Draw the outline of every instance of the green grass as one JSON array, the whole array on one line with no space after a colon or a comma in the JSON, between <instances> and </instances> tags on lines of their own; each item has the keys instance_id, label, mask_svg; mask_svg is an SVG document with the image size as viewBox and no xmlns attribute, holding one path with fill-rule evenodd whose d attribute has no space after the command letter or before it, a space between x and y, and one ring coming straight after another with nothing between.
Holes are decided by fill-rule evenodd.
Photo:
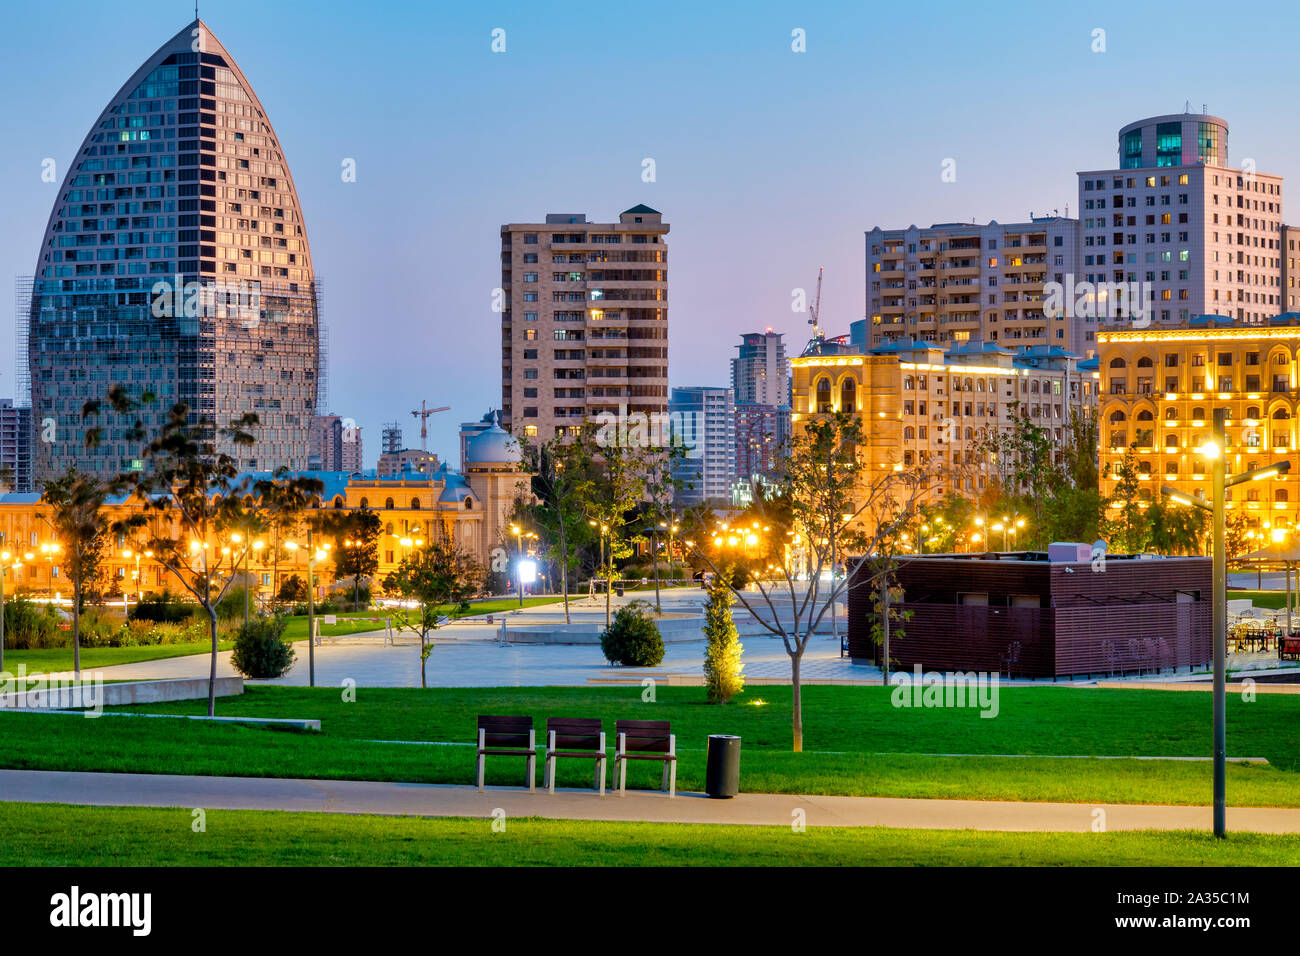
<instances>
[{"instance_id":1,"label":"green grass","mask_svg":"<svg viewBox=\"0 0 1300 956\"><path fill-rule=\"evenodd\" d=\"M472 866L1019 866L1294 866L1300 863L1300 837L1235 833L1225 842L1205 833L1178 832L1028 833L870 828L809 828L800 834L787 827L762 827L566 821L526 818L507 819L504 832L492 832L492 820L218 810L207 811L205 832L193 833L191 810L0 803L0 829L11 837L0 842L0 866L317 866L443 865Z\"/></svg>"},{"instance_id":2,"label":"green grass","mask_svg":"<svg viewBox=\"0 0 1300 956\"><path fill-rule=\"evenodd\" d=\"M658 687L656 704L641 701L642 688L358 689L356 703L345 703L339 690L258 686L218 703L218 713L230 716L320 718L321 734L264 728L106 716L98 720L0 711L0 765L19 768L360 779L469 784L474 778L474 752L470 746L420 746L373 741L473 741L476 713L532 714L542 740L545 716L600 716L612 737L614 719L670 719L679 741L679 788L703 790L706 735L715 732L743 736L742 787L748 791L918 797L1206 805L1211 799L1211 763L1064 758L1068 755L1120 756L1143 755L1209 756L1212 696L1207 693L1037 687L1001 689L1001 715L991 720L964 709L894 709L887 688L814 686L804 688L805 753L790 753L790 691L787 686L754 688L727 706L707 705L702 688ZM1300 696L1261 693L1253 704L1229 695L1228 734L1230 754L1267 757L1271 765L1228 765L1228 795L1233 806L1300 806ZM489 783L519 785L523 777L521 760L498 758L489 761ZM134 708L153 713L203 713L205 704L197 700ZM560 786L584 786L586 766L561 763ZM654 786L658 769L644 763L630 770L630 786ZM936 754L1033 755L944 757Z\"/></svg>"},{"instance_id":3,"label":"green grass","mask_svg":"<svg viewBox=\"0 0 1300 956\"><path fill-rule=\"evenodd\" d=\"M1284 609L1286 591L1258 590L1227 590L1227 600L1238 600L1251 599L1255 607L1277 609Z\"/></svg>"},{"instance_id":4,"label":"green grass","mask_svg":"<svg viewBox=\"0 0 1300 956\"><path fill-rule=\"evenodd\" d=\"M132 647L101 647L80 649L82 670L175 657L209 653L211 648L210 641L204 641ZM24 650L6 649L4 655L5 670L14 673L19 663L25 664L28 672L52 673L62 671L71 671L73 667L73 649L63 648ZM228 640L219 643L220 650L229 650L232 645Z\"/></svg>"}]
</instances>

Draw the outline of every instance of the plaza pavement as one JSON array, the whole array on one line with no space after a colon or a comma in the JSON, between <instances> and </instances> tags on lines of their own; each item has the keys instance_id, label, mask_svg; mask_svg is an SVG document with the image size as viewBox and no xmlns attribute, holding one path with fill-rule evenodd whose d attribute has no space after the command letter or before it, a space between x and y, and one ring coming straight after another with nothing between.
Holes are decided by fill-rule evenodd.
<instances>
[{"instance_id":1,"label":"plaza pavement","mask_svg":"<svg viewBox=\"0 0 1300 956\"><path fill-rule=\"evenodd\" d=\"M766 794L742 794L732 799L710 799L699 793L679 792L674 799L655 791L629 791L623 798L612 792L602 797L591 791L558 789L554 794L517 788L489 788L484 794L469 786L377 782L13 770L0 770L0 801L105 806L133 806L419 816L489 818L499 808L509 817L673 823L790 826L802 811L807 826L874 827L1031 832L1092 832L1103 810L1105 831L1158 830L1209 830L1213 811L1208 807L1104 804L1082 804ZM1229 831L1283 834L1300 834L1300 808L1228 808L1227 824Z\"/></svg>"}]
</instances>

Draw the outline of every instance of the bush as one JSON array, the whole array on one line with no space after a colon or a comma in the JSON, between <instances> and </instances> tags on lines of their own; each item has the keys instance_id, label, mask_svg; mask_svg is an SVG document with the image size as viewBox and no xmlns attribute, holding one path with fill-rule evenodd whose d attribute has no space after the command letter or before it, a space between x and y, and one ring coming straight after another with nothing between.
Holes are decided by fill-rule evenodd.
<instances>
[{"instance_id":1,"label":"bush","mask_svg":"<svg viewBox=\"0 0 1300 956\"><path fill-rule=\"evenodd\" d=\"M279 616L255 620L251 620L247 625L241 626L236 637L232 657L232 665L247 678L261 679L278 678L288 671L292 665L295 655L292 645L281 638L286 624Z\"/></svg>"},{"instance_id":2,"label":"bush","mask_svg":"<svg viewBox=\"0 0 1300 956\"><path fill-rule=\"evenodd\" d=\"M229 620L242 619L244 614L246 593L249 601L250 616L257 614L257 602L256 595L244 587L237 585L232 585L222 598L216 608L218 620Z\"/></svg>"},{"instance_id":3,"label":"bush","mask_svg":"<svg viewBox=\"0 0 1300 956\"><path fill-rule=\"evenodd\" d=\"M705 682L709 702L726 703L743 688L742 646L733 618L731 608L736 599L730 588L720 580L715 579L709 590L709 599L706 607L704 631L707 639L707 645L704 666Z\"/></svg>"},{"instance_id":4,"label":"bush","mask_svg":"<svg viewBox=\"0 0 1300 956\"><path fill-rule=\"evenodd\" d=\"M20 595L7 599L4 609L5 643L6 648L22 650L70 646L72 634L58 630L59 616L51 605L39 605Z\"/></svg>"},{"instance_id":5,"label":"bush","mask_svg":"<svg viewBox=\"0 0 1300 956\"><path fill-rule=\"evenodd\" d=\"M662 662L665 652L663 640L656 624L645 612L647 605L643 602L633 602L617 611L608 629L601 634L601 647L606 659L612 663L628 666L656 666Z\"/></svg>"},{"instance_id":6,"label":"bush","mask_svg":"<svg viewBox=\"0 0 1300 956\"><path fill-rule=\"evenodd\" d=\"M145 595L129 613L129 619L165 623L180 623L188 621L200 610L197 604L184 601L179 597L165 589L160 593Z\"/></svg>"},{"instance_id":7,"label":"bush","mask_svg":"<svg viewBox=\"0 0 1300 956\"><path fill-rule=\"evenodd\" d=\"M277 595L277 600L283 603L292 604L306 599L307 593L306 585L302 578L296 574L292 574L281 582Z\"/></svg>"}]
</instances>

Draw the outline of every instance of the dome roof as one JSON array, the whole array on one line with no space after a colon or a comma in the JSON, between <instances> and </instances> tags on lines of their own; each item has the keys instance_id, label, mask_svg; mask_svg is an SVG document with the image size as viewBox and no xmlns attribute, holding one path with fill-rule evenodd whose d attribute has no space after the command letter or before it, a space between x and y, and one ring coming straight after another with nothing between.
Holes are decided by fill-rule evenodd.
<instances>
[{"instance_id":1,"label":"dome roof","mask_svg":"<svg viewBox=\"0 0 1300 956\"><path fill-rule=\"evenodd\" d=\"M501 428L494 417L493 425L470 440L467 444L466 457L468 462L477 464L498 463L518 464L522 461L523 453L520 441Z\"/></svg>"},{"instance_id":2,"label":"dome roof","mask_svg":"<svg viewBox=\"0 0 1300 956\"><path fill-rule=\"evenodd\" d=\"M443 477L445 486L437 501L441 503L458 503L473 493L462 476L456 473L443 469Z\"/></svg>"}]
</instances>

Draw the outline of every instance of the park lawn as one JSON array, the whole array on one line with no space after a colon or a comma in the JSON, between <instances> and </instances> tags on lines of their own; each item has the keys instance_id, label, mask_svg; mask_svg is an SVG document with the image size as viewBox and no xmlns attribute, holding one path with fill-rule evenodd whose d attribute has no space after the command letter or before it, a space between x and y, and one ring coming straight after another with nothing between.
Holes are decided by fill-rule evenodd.
<instances>
[{"instance_id":1,"label":"park lawn","mask_svg":"<svg viewBox=\"0 0 1300 956\"><path fill-rule=\"evenodd\" d=\"M642 688L356 689L356 702L346 703L339 689L250 686L242 697L219 700L217 714L231 716L321 718L322 732L109 716L94 720L68 716L0 712L0 766L15 768L377 780L469 784L474 778L475 714L533 714L543 741L545 715L601 716L612 736L614 718L670 719L678 736L680 789L702 790L707 734L734 733L743 737L742 790L764 792L1045 801L1207 805L1211 798L1210 762L1073 759L1069 755L1117 756L1146 755L1204 756L1209 753L1211 695L1196 692L1055 688L1004 688L996 720L963 709L895 710L886 688L818 686L805 687L805 753L789 752L790 688L759 687L723 707L706 704L702 688L658 688L655 704L642 701ZM1233 806L1299 806L1300 695L1261 694L1251 705L1229 696L1229 753L1268 758L1271 765L1228 764L1229 799ZM498 757L488 762L488 783L517 785L523 782L522 761ZM148 713L204 713L204 701L137 706ZM657 787L657 767L644 762L630 769L629 786ZM586 764L561 762L560 786L585 786ZM461 746L429 746L391 741L451 741Z\"/></svg>"},{"instance_id":2,"label":"park lawn","mask_svg":"<svg viewBox=\"0 0 1300 956\"><path fill-rule=\"evenodd\" d=\"M128 647L81 647L81 664L83 670L175 657L211 653L211 641L203 641ZM25 664L27 672L53 673L73 670L73 649L69 647L26 650L6 649L4 655L5 670L14 673L19 663ZM231 641L220 641L219 650L230 650L232 645Z\"/></svg>"},{"instance_id":3,"label":"park lawn","mask_svg":"<svg viewBox=\"0 0 1300 956\"><path fill-rule=\"evenodd\" d=\"M492 832L492 820L256 811L207 810L204 832L193 832L191 809L68 806L0 802L0 829L13 837L0 842L0 866L391 866L395 865L536 866L1294 866L1300 863L1300 836L1234 834L1226 841L1195 832L1031 833L870 828L811 828L799 833L788 827L630 823L516 818L507 820L504 832Z\"/></svg>"},{"instance_id":4,"label":"park lawn","mask_svg":"<svg viewBox=\"0 0 1300 956\"><path fill-rule=\"evenodd\" d=\"M1250 599L1256 607L1276 609L1281 609L1285 607L1286 591L1264 590L1248 590L1228 590L1227 595L1227 600L1239 600Z\"/></svg>"}]
</instances>

